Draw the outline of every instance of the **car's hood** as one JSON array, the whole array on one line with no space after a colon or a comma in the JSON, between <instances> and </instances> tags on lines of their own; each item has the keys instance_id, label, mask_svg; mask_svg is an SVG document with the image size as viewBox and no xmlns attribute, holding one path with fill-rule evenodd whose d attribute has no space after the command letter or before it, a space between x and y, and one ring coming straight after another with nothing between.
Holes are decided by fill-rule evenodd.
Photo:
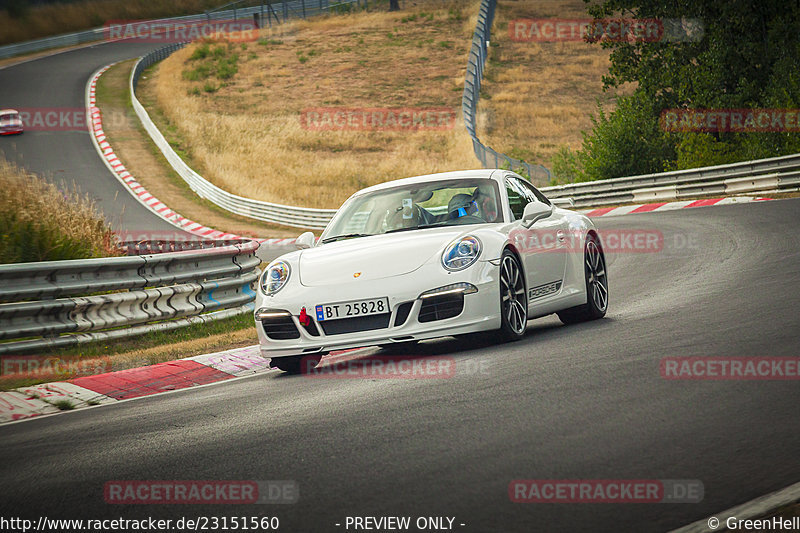
<instances>
[{"instance_id":1,"label":"car's hood","mask_svg":"<svg viewBox=\"0 0 800 533\"><path fill-rule=\"evenodd\" d=\"M460 235L468 233L479 226L452 226L386 234L345 240L303 250L300 255L298 262L301 285L309 287L356 282L365 280L386 278L406 274L419 268L433 257L439 255L445 246Z\"/></svg>"}]
</instances>

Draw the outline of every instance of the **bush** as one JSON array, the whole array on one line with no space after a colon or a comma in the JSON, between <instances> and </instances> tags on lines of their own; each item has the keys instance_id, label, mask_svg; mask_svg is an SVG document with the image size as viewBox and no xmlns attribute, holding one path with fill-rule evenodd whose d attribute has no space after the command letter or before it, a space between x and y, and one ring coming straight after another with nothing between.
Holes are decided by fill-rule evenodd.
<instances>
[{"instance_id":1,"label":"bush","mask_svg":"<svg viewBox=\"0 0 800 533\"><path fill-rule=\"evenodd\" d=\"M207 92L214 92L219 88L210 82L209 77L215 77L219 80L229 80L238 73L238 62L240 58L239 54L233 52L234 48L232 44L207 40L197 46L192 52L187 62L189 68L182 70L182 77L188 81L204 82L203 89Z\"/></svg>"},{"instance_id":2,"label":"bush","mask_svg":"<svg viewBox=\"0 0 800 533\"><path fill-rule=\"evenodd\" d=\"M582 148L578 155L581 171L581 176L585 181L659 172L663 171L667 162L675 160L674 140L661 130L659 124L659 111L644 98L640 92L632 95L618 98L616 110L607 114L598 102L598 114L592 117L593 129L589 134L585 132Z\"/></svg>"},{"instance_id":3,"label":"bush","mask_svg":"<svg viewBox=\"0 0 800 533\"><path fill-rule=\"evenodd\" d=\"M567 146L561 146L552 159L552 176L550 185L556 185L581 181L585 181L582 176L578 154Z\"/></svg>"},{"instance_id":4,"label":"bush","mask_svg":"<svg viewBox=\"0 0 800 533\"><path fill-rule=\"evenodd\" d=\"M189 70L185 70L182 74L184 78L189 81L199 81L204 80L210 76L211 70L210 66L203 64L199 64L196 68Z\"/></svg>"},{"instance_id":5,"label":"bush","mask_svg":"<svg viewBox=\"0 0 800 533\"><path fill-rule=\"evenodd\" d=\"M742 160L739 148L735 142L726 142L708 133L691 133L679 134L680 141L677 146L677 159L674 166L675 170L687 169L726 164Z\"/></svg>"},{"instance_id":6,"label":"bush","mask_svg":"<svg viewBox=\"0 0 800 533\"><path fill-rule=\"evenodd\" d=\"M194 50L189 59L190 60L196 60L205 59L210 53L210 46L207 42L200 45Z\"/></svg>"},{"instance_id":7,"label":"bush","mask_svg":"<svg viewBox=\"0 0 800 533\"><path fill-rule=\"evenodd\" d=\"M12 263L75 259L121 255L111 229L98 212L94 203L89 198L74 191L65 193L36 175L29 174L4 160L0 160L0 184L4 193L0 198L0 252L0 263Z\"/></svg>"},{"instance_id":8,"label":"bush","mask_svg":"<svg viewBox=\"0 0 800 533\"><path fill-rule=\"evenodd\" d=\"M239 57L238 54L234 54L229 57L224 59L220 59L216 68L216 75L218 79L223 80L229 79L235 75L238 71L238 61Z\"/></svg>"}]
</instances>

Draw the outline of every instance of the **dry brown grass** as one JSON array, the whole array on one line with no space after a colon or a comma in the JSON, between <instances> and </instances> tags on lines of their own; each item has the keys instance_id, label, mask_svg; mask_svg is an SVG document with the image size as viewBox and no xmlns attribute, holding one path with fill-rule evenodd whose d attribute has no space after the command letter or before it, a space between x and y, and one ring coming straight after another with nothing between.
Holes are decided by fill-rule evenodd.
<instances>
[{"instance_id":1,"label":"dry brown grass","mask_svg":"<svg viewBox=\"0 0 800 533\"><path fill-rule=\"evenodd\" d=\"M110 226L103 219L92 200L86 195L73 190L64 192L51 183L8 162L0 157L0 252L0 263L9 263L72 259L120 255L113 245L114 241Z\"/></svg>"},{"instance_id":2,"label":"dry brown grass","mask_svg":"<svg viewBox=\"0 0 800 533\"><path fill-rule=\"evenodd\" d=\"M0 44L5 44L83 30L103 26L108 20L138 20L201 13L207 8L221 5L217 0L80 0L68 3L57 3L42 5L34 5L27 7L22 17L12 17L7 10L0 10Z\"/></svg>"},{"instance_id":3,"label":"dry brown grass","mask_svg":"<svg viewBox=\"0 0 800 533\"><path fill-rule=\"evenodd\" d=\"M271 237L292 237L297 235L298 230L265 223L252 219L234 215L198 197L169 165L142 127L131 106L128 94L128 83L131 69L136 60L130 60L113 66L99 78L97 89L97 104L104 118L104 130L109 142L132 175L153 195L181 215L209 227L244 236L264 238Z\"/></svg>"},{"instance_id":4,"label":"dry brown grass","mask_svg":"<svg viewBox=\"0 0 800 533\"><path fill-rule=\"evenodd\" d=\"M207 93L202 89L207 81L186 81L183 72L194 67L189 58L198 44L172 55L142 87L145 98L151 95L176 131L196 170L221 187L236 194L273 202L314 207L338 207L351 193L365 186L407 176L479 166L460 118L452 130L405 132L353 131L308 131L300 125L301 110L311 107L421 107L444 106L459 111L467 55L478 6L477 1L424 0L397 13L369 12L291 23L264 34L265 44L247 43L246 50L239 49L238 73L227 81L210 80L217 92ZM420 14L433 13L431 19Z\"/></svg>"},{"instance_id":5,"label":"dry brown grass","mask_svg":"<svg viewBox=\"0 0 800 533\"><path fill-rule=\"evenodd\" d=\"M586 4L581 0L545 0L537 3L526 0L499 0L493 28L490 58L483 85L478 117L478 135L484 143L501 152L529 161L551 166L553 156L562 145L578 150L582 140L581 131L591 129L590 117L595 111L598 98L607 109L613 109L611 92L603 92L601 77L607 73L609 65L609 53L598 45L581 42L514 42L509 38L508 27L509 21L520 18L586 18Z\"/></svg>"}]
</instances>

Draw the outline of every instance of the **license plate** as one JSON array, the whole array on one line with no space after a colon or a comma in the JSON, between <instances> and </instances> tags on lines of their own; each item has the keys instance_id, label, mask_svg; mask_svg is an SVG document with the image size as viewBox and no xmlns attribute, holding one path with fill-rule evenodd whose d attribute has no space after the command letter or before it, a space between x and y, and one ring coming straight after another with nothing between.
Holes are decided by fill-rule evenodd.
<instances>
[{"instance_id":1,"label":"license plate","mask_svg":"<svg viewBox=\"0 0 800 533\"><path fill-rule=\"evenodd\" d=\"M317 321L332 320L382 314L390 312L389 308L388 297L343 302L332 304L317 305L315 308Z\"/></svg>"}]
</instances>

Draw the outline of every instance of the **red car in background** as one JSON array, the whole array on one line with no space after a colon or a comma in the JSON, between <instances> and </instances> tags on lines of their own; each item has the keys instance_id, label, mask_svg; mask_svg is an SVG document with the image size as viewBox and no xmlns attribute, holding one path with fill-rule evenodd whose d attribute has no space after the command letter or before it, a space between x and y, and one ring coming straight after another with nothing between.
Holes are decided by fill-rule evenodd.
<instances>
[{"instance_id":1,"label":"red car in background","mask_svg":"<svg viewBox=\"0 0 800 533\"><path fill-rule=\"evenodd\" d=\"M0 135L20 134L23 133L23 124L18 111L11 109L0 110Z\"/></svg>"}]
</instances>

